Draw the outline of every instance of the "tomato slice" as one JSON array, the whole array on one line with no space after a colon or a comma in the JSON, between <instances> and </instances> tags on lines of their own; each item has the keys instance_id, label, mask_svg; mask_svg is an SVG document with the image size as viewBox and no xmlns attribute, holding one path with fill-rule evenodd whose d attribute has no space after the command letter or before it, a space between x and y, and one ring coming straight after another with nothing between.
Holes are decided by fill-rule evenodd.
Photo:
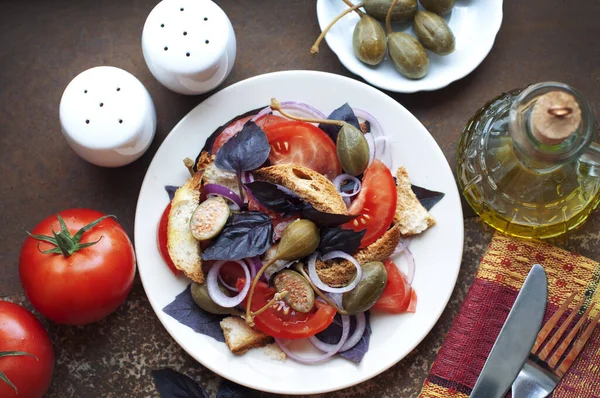
<instances>
[{"instance_id":1,"label":"tomato slice","mask_svg":"<svg viewBox=\"0 0 600 398\"><path fill-rule=\"evenodd\" d=\"M398 269L395 263L388 259L384 263L388 278L386 286L381 296L371 309L389 313L394 313L415 312L417 296L415 292Z\"/></svg>"},{"instance_id":2,"label":"tomato slice","mask_svg":"<svg viewBox=\"0 0 600 398\"><path fill-rule=\"evenodd\" d=\"M221 133L216 139L213 145L212 149L212 153L216 154L219 148L232 137L239 132L247 121L252 119L255 115L251 115L240 119L232 123L224 129ZM286 121L289 120L283 117L271 114L266 114L256 121L255 122L258 126L264 129L265 127L278 122Z\"/></svg>"},{"instance_id":3,"label":"tomato slice","mask_svg":"<svg viewBox=\"0 0 600 398\"><path fill-rule=\"evenodd\" d=\"M284 121L286 122L276 123L263 127L270 145L271 145L271 151L269 157L271 164L295 164L307 167L324 175L330 179L334 178L342 172L341 166L337 156L335 143L327 134L317 127L312 124L298 121Z\"/></svg>"},{"instance_id":4,"label":"tomato slice","mask_svg":"<svg viewBox=\"0 0 600 398\"><path fill-rule=\"evenodd\" d=\"M270 307L261 314L254 317L254 321L257 328L269 335L278 338L294 339L305 338L312 336L324 330L333 322L336 312L334 308L323 302L317 300L313 309L308 313L299 313L291 310L286 314L282 311ZM275 289L271 288L264 282L258 282L255 289L251 306L253 312L263 307L272 298L275 293ZM240 290L244 287L244 279L238 279L236 287ZM248 302L244 299L244 305Z\"/></svg>"},{"instance_id":5,"label":"tomato slice","mask_svg":"<svg viewBox=\"0 0 600 398\"><path fill-rule=\"evenodd\" d=\"M160 251L161 255L168 266L175 275L178 275L180 271L176 268L168 252L167 243L167 230L169 213L171 208L171 202L169 202L162 215L159 224L158 233L157 235L159 251Z\"/></svg>"},{"instance_id":6,"label":"tomato slice","mask_svg":"<svg viewBox=\"0 0 600 398\"><path fill-rule=\"evenodd\" d=\"M342 228L351 229L358 232L366 228L366 232L361 242L360 248L365 247L372 243L384 234L390 226L393 220L396 208L397 198L396 186L392 175L389 169L379 160L374 160L372 164L366 169L362 182L362 188L357 197L352 203L349 209L349 214L358 215L354 220L342 225Z\"/></svg>"},{"instance_id":7,"label":"tomato slice","mask_svg":"<svg viewBox=\"0 0 600 398\"><path fill-rule=\"evenodd\" d=\"M233 261L226 261L222 266L219 273L221 277L228 285L232 287L236 286L237 280L240 278L244 278L245 274L241 266L237 263Z\"/></svg>"}]
</instances>

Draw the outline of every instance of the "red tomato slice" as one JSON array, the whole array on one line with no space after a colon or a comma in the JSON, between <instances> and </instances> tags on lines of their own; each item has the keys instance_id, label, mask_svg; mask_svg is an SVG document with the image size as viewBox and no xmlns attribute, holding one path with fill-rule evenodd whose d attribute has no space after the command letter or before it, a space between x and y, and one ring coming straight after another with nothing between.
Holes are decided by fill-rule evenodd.
<instances>
[{"instance_id":1,"label":"red tomato slice","mask_svg":"<svg viewBox=\"0 0 600 398\"><path fill-rule=\"evenodd\" d=\"M379 160L374 160L372 164L366 169L362 182L362 187L357 198L353 201L349 209L349 213L355 215L360 215L351 221L342 225L342 228L351 229L355 231L367 230L361 242L360 248L365 247L374 242L386 232L390 226L393 220L396 208L397 196L396 186L392 175L389 169Z\"/></svg>"},{"instance_id":2,"label":"red tomato slice","mask_svg":"<svg viewBox=\"0 0 600 398\"><path fill-rule=\"evenodd\" d=\"M232 287L236 286L237 280L246 276L241 266L237 263L233 261L228 261L223 264L219 272L221 277L228 285Z\"/></svg>"},{"instance_id":3,"label":"red tomato slice","mask_svg":"<svg viewBox=\"0 0 600 398\"><path fill-rule=\"evenodd\" d=\"M298 313L291 310L286 314L271 307L266 310L261 314L254 317L255 326L265 333L277 338L296 339L310 337L324 330L333 322L336 312L334 308L323 302L317 300L312 311L308 313ZM252 311L260 310L275 294L275 290L263 282L258 282L255 289L251 306ZM244 279L238 279L236 287L241 290L244 284Z\"/></svg>"},{"instance_id":4,"label":"red tomato slice","mask_svg":"<svg viewBox=\"0 0 600 398\"><path fill-rule=\"evenodd\" d=\"M167 245L167 234L168 218L171 207L171 203L169 203L165 209L160 219L157 237L158 239L158 245L161 255L168 266L175 275L179 275L179 270L175 266L168 252Z\"/></svg>"},{"instance_id":5,"label":"red tomato slice","mask_svg":"<svg viewBox=\"0 0 600 398\"><path fill-rule=\"evenodd\" d=\"M317 127L312 124L298 121L284 121L286 122L276 123L263 127L268 139L271 149L269 157L271 164L296 164L307 167L324 175L330 179L334 178L342 172L341 166L337 156L335 143L327 134Z\"/></svg>"},{"instance_id":6,"label":"red tomato slice","mask_svg":"<svg viewBox=\"0 0 600 398\"><path fill-rule=\"evenodd\" d=\"M213 145L212 149L212 153L216 155L217 151L222 147L222 145L241 130L247 121L252 119L255 115L251 115L240 119L232 123L222 131L220 135L216 139ZM255 122L258 126L264 129L265 127L278 122L286 121L289 119L279 116L270 114L266 114L256 121Z\"/></svg>"},{"instance_id":7,"label":"red tomato slice","mask_svg":"<svg viewBox=\"0 0 600 398\"><path fill-rule=\"evenodd\" d=\"M388 259L383 263L387 272L387 284L382 294L372 309L390 313L395 313L414 312L416 305L416 294L397 267L392 261Z\"/></svg>"}]
</instances>

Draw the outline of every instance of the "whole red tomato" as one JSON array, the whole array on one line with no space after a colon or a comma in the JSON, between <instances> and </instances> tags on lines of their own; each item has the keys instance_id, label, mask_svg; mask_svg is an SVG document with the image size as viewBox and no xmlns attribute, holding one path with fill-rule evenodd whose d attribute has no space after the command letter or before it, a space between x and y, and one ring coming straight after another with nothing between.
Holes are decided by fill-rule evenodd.
<instances>
[{"instance_id":1,"label":"whole red tomato","mask_svg":"<svg viewBox=\"0 0 600 398\"><path fill-rule=\"evenodd\" d=\"M0 397L7 398L38 398L43 396L50 384L54 366L54 354L51 342L46 331L38 320L28 311L19 305L4 301L0 301ZM8 383L2 380L7 379Z\"/></svg>"},{"instance_id":2,"label":"whole red tomato","mask_svg":"<svg viewBox=\"0 0 600 398\"><path fill-rule=\"evenodd\" d=\"M87 324L101 320L116 309L126 298L132 286L136 267L133 247L124 229L113 219L97 211L86 209L69 209L47 218L37 225L25 242L20 253L19 266L20 278L27 296L36 309L46 317L58 323L71 324Z\"/></svg>"}]
</instances>

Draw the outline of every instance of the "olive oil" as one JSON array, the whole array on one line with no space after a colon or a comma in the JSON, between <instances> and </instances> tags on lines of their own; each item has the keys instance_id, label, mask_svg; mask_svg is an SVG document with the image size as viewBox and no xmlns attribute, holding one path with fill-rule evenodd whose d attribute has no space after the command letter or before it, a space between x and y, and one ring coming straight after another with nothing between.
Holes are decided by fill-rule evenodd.
<instances>
[{"instance_id":1,"label":"olive oil","mask_svg":"<svg viewBox=\"0 0 600 398\"><path fill-rule=\"evenodd\" d=\"M593 142L596 133L593 115L585 101L573 88L557 83L544 83L528 87L525 91L517 90L500 95L481 108L467 124L461 135L457 156L457 177L464 196L481 219L496 229L509 235L527 238L547 238L560 235L580 225L597 205L600 199L599 191L600 187L599 146ZM551 97L548 107L541 103ZM567 99L566 104L555 98ZM560 95L565 92L569 97Z\"/></svg>"}]
</instances>

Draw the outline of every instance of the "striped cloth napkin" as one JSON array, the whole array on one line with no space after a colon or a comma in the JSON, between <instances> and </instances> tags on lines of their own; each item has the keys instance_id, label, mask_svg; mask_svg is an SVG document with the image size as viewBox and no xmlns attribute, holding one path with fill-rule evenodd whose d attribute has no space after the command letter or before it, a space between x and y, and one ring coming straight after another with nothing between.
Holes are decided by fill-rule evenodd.
<instances>
[{"instance_id":1,"label":"striped cloth napkin","mask_svg":"<svg viewBox=\"0 0 600 398\"><path fill-rule=\"evenodd\" d=\"M480 373L501 328L532 265L537 262L543 266L547 274L549 295L544 322L557 310L562 302L576 289L587 296L584 306L575 319L579 318L592 302L600 302L600 264L587 258L538 241L522 240L496 233L481 261L476 277L454 322L434 362L420 394L421 398L451 397L456 398L468 397ZM554 398L593 397L600 398L600 327L597 327L580 355L553 393ZM599 310L597 306L589 315L590 320Z\"/></svg>"}]
</instances>

